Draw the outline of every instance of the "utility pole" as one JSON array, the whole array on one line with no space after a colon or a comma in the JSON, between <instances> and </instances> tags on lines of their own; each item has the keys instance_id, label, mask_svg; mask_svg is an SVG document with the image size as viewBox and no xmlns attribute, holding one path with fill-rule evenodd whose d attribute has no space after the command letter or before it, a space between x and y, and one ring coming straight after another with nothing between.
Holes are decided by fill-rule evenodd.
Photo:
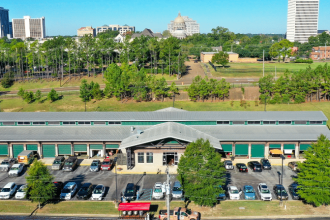
<instances>
[{"instance_id":1,"label":"utility pole","mask_svg":"<svg viewBox=\"0 0 330 220\"><path fill-rule=\"evenodd\" d=\"M264 59L265 50L263 50L263 78L264 76L264 72L265 68L264 61L265 57Z\"/></svg>"},{"instance_id":2,"label":"utility pole","mask_svg":"<svg viewBox=\"0 0 330 220\"><path fill-rule=\"evenodd\" d=\"M327 58L326 55L326 42L325 44L325 63Z\"/></svg>"},{"instance_id":3,"label":"utility pole","mask_svg":"<svg viewBox=\"0 0 330 220\"><path fill-rule=\"evenodd\" d=\"M168 165L166 169L167 177L166 190L167 202L166 200L167 210L167 219L169 220L170 218L170 178Z\"/></svg>"},{"instance_id":4,"label":"utility pole","mask_svg":"<svg viewBox=\"0 0 330 220\"><path fill-rule=\"evenodd\" d=\"M276 72L277 74L276 65L275 67L275 81L276 79Z\"/></svg>"}]
</instances>

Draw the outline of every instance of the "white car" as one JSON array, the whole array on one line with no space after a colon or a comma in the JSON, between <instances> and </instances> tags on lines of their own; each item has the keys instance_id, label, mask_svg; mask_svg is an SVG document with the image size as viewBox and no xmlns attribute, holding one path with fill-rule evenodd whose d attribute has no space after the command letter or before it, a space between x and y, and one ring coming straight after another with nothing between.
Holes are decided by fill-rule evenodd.
<instances>
[{"instance_id":1,"label":"white car","mask_svg":"<svg viewBox=\"0 0 330 220\"><path fill-rule=\"evenodd\" d=\"M242 195L242 191L238 190L239 189L235 186L229 186L228 190L229 198L232 200L239 200L240 198L241 193Z\"/></svg>"},{"instance_id":2,"label":"white car","mask_svg":"<svg viewBox=\"0 0 330 220\"><path fill-rule=\"evenodd\" d=\"M152 198L155 199L160 199L164 198L164 192L165 188L161 182L156 182L153 188Z\"/></svg>"},{"instance_id":3,"label":"white car","mask_svg":"<svg viewBox=\"0 0 330 220\"><path fill-rule=\"evenodd\" d=\"M10 182L6 184L2 189L0 193L0 199L8 199L12 196L13 196L17 189L17 185L13 182Z\"/></svg>"},{"instance_id":4,"label":"white car","mask_svg":"<svg viewBox=\"0 0 330 220\"><path fill-rule=\"evenodd\" d=\"M93 191L91 198L91 200L102 200L104 196L105 192L105 186L103 185L97 185Z\"/></svg>"},{"instance_id":5,"label":"white car","mask_svg":"<svg viewBox=\"0 0 330 220\"><path fill-rule=\"evenodd\" d=\"M25 188L26 190L27 186L26 184L24 185L22 185L17 191L15 195L15 199L24 199L26 195Z\"/></svg>"},{"instance_id":6,"label":"white car","mask_svg":"<svg viewBox=\"0 0 330 220\"><path fill-rule=\"evenodd\" d=\"M70 200L74 195L76 193L77 189L78 188L76 183L74 182L68 182L64 187L61 192L60 197L60 199L66 200Z\"/></svg>"},{"instance_id":7,"label":"white car","mask_svg":"<svg viewBox=\"0 0 330 220\"><path fill-rule=\"evenodd\" d=\"M267 183L260 183L258 186L258 192L261 198L261 200L266 201L272 201L272 196L271 192L266 184Z\"/></svg>"},{"instance_id":8,"label":"white car","mask_svg":"<svg viewBox=\"0 0 330 220\"><path fill-rule=\"evenodd\" d=\"M20 176L18 175L23 171L24 167L24 164L14 164L11 168L8 174L10 177Z\"/></svg>"},{"instance_id":9,"label":"white car","mask_svg":"<svg viewBox=\"0 0 330 220\"><path fill-rule=\"evenodd\" d=\"M13 158L9 158L4 160L1 162L0 169L0 171L3 171L8 172L10 169L15 163L15 159Z\"/></svg>"}]
</instances>

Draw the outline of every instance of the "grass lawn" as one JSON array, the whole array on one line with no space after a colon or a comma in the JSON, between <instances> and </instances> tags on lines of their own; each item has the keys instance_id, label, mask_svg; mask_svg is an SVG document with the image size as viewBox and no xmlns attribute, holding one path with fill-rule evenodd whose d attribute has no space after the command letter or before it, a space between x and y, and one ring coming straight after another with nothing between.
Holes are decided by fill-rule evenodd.
<instances>
[{"instance_id":1,"label":"grass lawn","mask_svg":"<svg viewBox=\"0 0 330 220\"><path fill-rule=\"evenodd\" d=\"M213 76L220 77L262 77L263 73L262 68L263 70L263 66L262 62L258 63L229 63L227 68L218 67L216 72L211 66L212 65L207 64ZM291 71L297 71L302 69L306 69L309 65L310 66L314 69L315 68L319 65L323 65L326 63L322 62L316 62L312 64L292 63L285 63L281 62L281 63L276 62L274 63L265 63L265 74L275 74L275 65L277 69L277 76L279 76L283 75L284 71L287 69ZM328 65L330 64L328 61Z\"/></svg>"},{"instance_id":2,"label":"grass lawn","mask_svg":"<svg viewBox=\"0 0 330 220\"><path fill-rule=\"evenodd\" d=\"M190 203L188 207L189 208L195 211L201 212L202 217L247 216L268 216L299 215L329 215L330 207L323 206L316 208L310 205L306 205L299 201L293 201L283 202L286 206L286 210L282 207L280 207L278 201L267 202L259 201L226 201L212 208L207 207L203 207ZM86 201L78 202L68 201L66 202L62 202L55 204L48 204L41 209L37 211L37 214L58 214L56 215L65 214L103 214L116 215L118 212L113 202L96 202ZM0 201L0 213L30 213L37 207L37 203L32 203L28 201ZM151 209L157 216L160 209L166 209L165 202L161 201L157 202L151 200L152 204ZM184 203L180 201L171 201L171 209L179 206L184 208Z\"/></svg>"},{"instance_id":3,"label":"grass lawn","mask_svg":"<svg viewBox=\"0 0 330 220\"><path fill-rule=\"evenodd\" d=\"M85 103L76 95L64 95L62 99L52 103L48 99L41 103L35 103L28 104L19 98L9 98L0 100L0 105L1 111L10 112L35 112L39 111L54 112L68 112L79 111L77 112L85 111ZM140 102L130 101L123 103L113 98L111 99L105 99L98 101L93 100L86 103L86 107L87 111L152 111L173 106L173 101L161 102ZM202 102L180 101L175 101L175 107L191 111L264 111L264 105L259 104L255 107L255 101L247 101L247 105L246 108L240 106L240 101L234 101L231 107L231 101L219 102ZM322 111L330 120L330 102L307 102L309 103L295 104L283 104L267 105L267 111Z\"/></svg>"}]
</instances>

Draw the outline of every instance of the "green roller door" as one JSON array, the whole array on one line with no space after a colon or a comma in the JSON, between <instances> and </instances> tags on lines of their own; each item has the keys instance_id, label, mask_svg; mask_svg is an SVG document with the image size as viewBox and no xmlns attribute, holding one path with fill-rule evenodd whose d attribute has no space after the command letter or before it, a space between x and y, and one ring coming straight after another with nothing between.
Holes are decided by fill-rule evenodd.
<instances>
[{"instance_id":1,"label":"green roller door","mask_svg":"<svg viewBox=\"0 0 330 220\"><path fill-rule=\"evenodd\" d=\"M117 144L106 144L106 149L118 149L119 147L119 145Z\"/></svg>"},{"instance_id":2,"label":"green roller door","mask_svg":"<svg viewBox=\"0 0 330 220\"><path fill-rule=\"evenodd\" d=\"M284 150L295 150L295 144L284 144Z\"/></svg>"},{"instance_id":3,"label":"green roller door","mask_svg":"<svg viewBox=\"0 0 330 220\"><path fill-rule=\"evenodd\" d=\"M311 144L300 144L300 151L304 151L307 150L310 146L311 148Z\"/></svg>"},{"instance_id":4,"label":"green roller door","mask_svg":"<svg viewBox=\"0 0 330 220\"><path fill-rule=\"evenodd\" d=\"M232 152L232 144L221 144L221 146L224 152Z\"/></svg>"},{"instance_id":5,"label":"green roller door","mask_svg":"<svg viewBox=\"0 0 330 220\"><path fill-rule=\"evenodd\" d=\"M248 155L248 144L236 144L235 147L235 155Z\"/></svg>"},{"instance_id":6,"label":"green roller door","mask_svg":"<svg viewBox=\"0 0 330 220\"><path fill-rule=\"evenodd\" d=\"M13 145L13 154L14 158L17 158L18 154L22 152L23 150L24 152L24 146L22 145Z\"/></svg>"},{"instance_id":7,"label":"green roller door","mask_svg":"<svg viewBox=\"0 0 330 220\"><path fill-rule=\"evenodd\" d=\"M263 144L252 144L251 147L251 157L254 158L264 158L264 154L265 148Z\"/></svg>"},{"instance_id":8,"label":"green roller door","mask_svg":"<svg viewBox=\"0 0 330 220\"><path fill-rule=\"evenodd\" d=\"M43 151L43 157L55 157L55 145L42 145Z\"/></svg>"},{"instance_id":9,"label":"green roller door","mask_svg":"<svg viewBox=\"0 0 330 220\"><path fill-rule=\"evenodd\" d=\"M0 145L0 155L8 155L8 145Z\"/></svg>"},{"instance_id":10,"label":"green roller door","mask_svg":"<svg viewBox=\"0 0 330 220\"><path fill-rule=\"evenodd\" d=\"M75 144L74 147L74 151L77 152L87 152L87 145L85 144Z\"/></svg>"},{"instance_id":11,"label":"green roller door","mask_svg":"<svg viewBox=\"0 0 330 220\"><path fill-rule=\"evenodd\" d=\"M36 144L27 144L26 146L28 151L29 150L38 151L38 145Z\"/></svg>"},{"instance_id":12,"label":"green roller door","mask_svg":"<svg viewBox=\"0 0 330 220\"><path fill-rule=\"evenodd\" d=\"M271 149L274 148L281 149L281 144L269 144L269 148Z\"/></svg>"},{"instance_id":13,"label":"green roller door","mask_svg":"<svg viewBox=\"0 0 330 220\"><path fill-rule=\"evenodd\" d=\"M71 145L69 144L59 144L58 147L58 154L61 155L71 155Z\"/></svg>"},{"instance_id":14,"label":"green roller door","mask_svg":"<svg viewBox=\"0 0 330 220\"><path fill-rule=\"evenodd\" d=\"M102 150L103 149L103 145L101 144L91 144L90 147L90 149L95 150Z\"/></svg>"}]
</instances>

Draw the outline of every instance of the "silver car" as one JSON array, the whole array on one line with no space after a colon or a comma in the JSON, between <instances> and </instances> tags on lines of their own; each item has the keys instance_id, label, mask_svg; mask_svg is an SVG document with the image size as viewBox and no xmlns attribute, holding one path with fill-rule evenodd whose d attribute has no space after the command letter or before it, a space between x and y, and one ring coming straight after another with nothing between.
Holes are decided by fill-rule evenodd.
<instances>
[{"instance_id":1,"label":"silver car","mask_svg":"<svg viewBox=\"0 0 330 220\"><path fill-rule=\"evenodd\" d=\"M234 168L232 161L228 160L225 160L224 163L225 168L228 170L233 170Z\"/></svg>"},{"instance_id":2,"label":"silver car","mask_svg":"<svg viewBox=\"0 0 330 220\"><path fill-rule=\"evenodd\" d=\"M100 170L101 164L100 160L93 160L93 162L92 162L90 167L90 171L94 172L98 172Z\"/></svg>"}]
</instances>

